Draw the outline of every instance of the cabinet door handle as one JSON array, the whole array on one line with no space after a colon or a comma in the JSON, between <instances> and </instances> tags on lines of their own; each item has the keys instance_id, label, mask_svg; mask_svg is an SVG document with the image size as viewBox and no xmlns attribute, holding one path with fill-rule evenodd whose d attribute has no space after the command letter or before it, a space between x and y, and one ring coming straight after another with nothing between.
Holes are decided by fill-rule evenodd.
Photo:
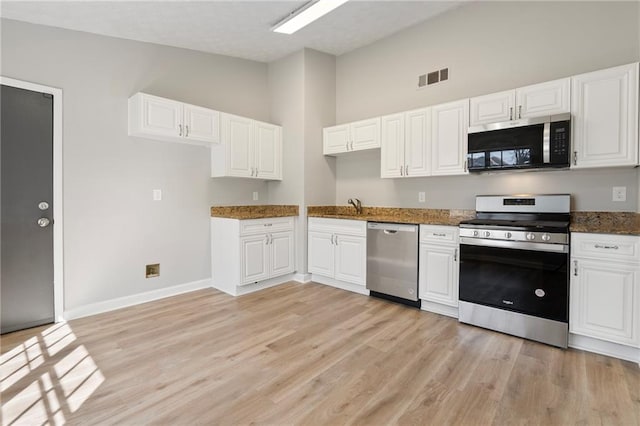
<instances>
[{"instance_id":1,"label":"cabinet door handle","mask_svg":"<svg viewBox=\"0 0 640 426\"><path fill-rule=\"evenodd\" d=\"M577 151L574 151L573 160L573 164L576 165L577 165L577 153L578 155Z\"/></svg>"},{"instance_id":2,"label":"cabinet door handle","mask_svg":"<svg viewBox=\"0 0 640 426\"><path fill-rule=\"evenodd\" d=\"M447 235L444 233L435 233L435 232L431 234L434 236L440 237L444 237Z\"/></svg>"},{"instance_id":3,"label":"cabinet door handle","mask_svg":"<svg viewBox=\"0 0 640 426\"><path fill-rule=\"evenodd\" d=\"M258 177L259 171L259 170L256 166L255 171L255 176Z\"/></svg>"},{"instance_id":4,"label":"cabinet door handle","mask_svg":"<svg viewBox=\"0 0 640 426\"><path fill-rule=\"evenodd\" d=\"M518 119L521 119L522 117L522 105L519 105L518 110Z\"/></svg>"},{"instance_id":5,"label":"cabinet door handle","mask_svg":"<svg viewBox=\"0 0 640 426\"><path fill-rule=\"evenodd\" d=\"M509 118L509 120L513 120L513 107L510 107Z\"/></svg>"},{"instance_id":6,"label":"cabinet door handle","mask_svg":"<svg viewBox=\"0 0 640 426\"><path fill-rule=\"evenodd\" d=\"M338 235L335 235L335 244L337 247L338 243Z\"/></svg>"},{"instance_id":7,"label":"cabinet door handle","mask_svg":"<svg viewBox=\"0 0 640 426\"><path fill-rule=\"evenodd\" d=\"M266 237L265 244L266 245L270 244L269 243L269 234L266 234L265 237Z\"/></svg>"},{"instance_id":8,"label":"cabinet door handle","mask_svg":"<svg viewBox=\"0 0 640 426\"><path fill-rule=\"evenodd\" d=\"M404 165L403 167L401 164L400 169L401 176L404 176Z\"/></svg>"},{"instance_id":9,"label":"cabinet door handle","mask_svg":"<svg viewBox=\"0 0 640 426\"><path fill-rule=\"evenodd\" d=\"M405 165L405 176L408 176L408 165Z\"/></svg>"},{"instance_id":10,"label":"cabinet door handle","mask_svg":"<svg viewBox=\"0 0 640 426\"><path fill-rule=\"evenodd\" d=\"M182 128L182 124L179 124L178 127L179 132L179 136L182 136L183 132Z\"/></svg>"},{"instance_id":11,"label":"cabinet door handle","mask_svg":"<svg viewBox=\"0 0 640 426\"><path fill-rule=\"evenodd\" d=\"M458 255L458 251L457 247L454 251L454 262L457 262Z\"/></svg>"},{"instance_id":12,"label":"cabinet door handle","mask_svg":"<svg viewBox=\"0 0 640 426\"><path fill-rule=\"evenodd\" d=\"M578 276L578 261L576 260L574 260L574 276Z\"/></svg>"},{"instance_id":13,"label":"cabinet door handle","mask_svg":"<svg viewBox=\"0 0 640 426\"><path fill-rule=\"evenodd\" d=\"M597 244L596 243L595 248L600 249L609 249L618 250L619 248L619 246L617 245L603 245Z\"/></svg>"},{"instance_id":14,"label":"cabinet door handle","mask_svg":"<svg viewBox=\"0 0 640 426\"><path fill-rule=\"evenodd\" d=\"M187 124L185 127L185 137L188 137L189 135L189 127Z\"/></svg>"},{"instance_id":15,"label":"cabinet door handle","mask_svg":"<svg viewBox=\"0 0 640 426\"><path fill-rule=\"evenodd\" d=\"M332 245L334 244L333 238L334 240L334 236L332 233L331 238L330 240Z\"/></svg>"},{"instance_id":16,"label":"cabinet door handle","mask_svg":"<svg viewBox=\"0 0 640 426\"><path fill-rule=\"evenodd\" d=\"M464 163L464 171L465 173L468 172L468 160L465 160Z\"/></svg>"}]
</instances>

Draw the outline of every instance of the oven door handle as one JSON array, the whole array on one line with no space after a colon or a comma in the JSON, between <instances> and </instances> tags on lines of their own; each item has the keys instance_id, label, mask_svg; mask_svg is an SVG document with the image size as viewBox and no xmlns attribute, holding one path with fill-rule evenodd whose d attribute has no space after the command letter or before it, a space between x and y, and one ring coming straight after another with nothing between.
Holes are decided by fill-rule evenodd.
<instances>
[{"instance_id":1,"label":"oven door handle","mask_svg":"<svg viewBox=\"0 0 640 426\"><path fill-rule=\"evenodd\" d=\"M501 240L491 240L472 238L460 237L460 245L468 245L502 248L524 250L563 253L568 253L569 249L568 245L560 244L530 243L532 242L505 241Z\"/></svg>"}]
</instances>

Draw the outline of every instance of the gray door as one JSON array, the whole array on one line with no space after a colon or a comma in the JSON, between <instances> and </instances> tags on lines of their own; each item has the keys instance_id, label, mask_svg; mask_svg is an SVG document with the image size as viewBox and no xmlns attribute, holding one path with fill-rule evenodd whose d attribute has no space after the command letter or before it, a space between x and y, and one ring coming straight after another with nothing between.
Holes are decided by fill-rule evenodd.
<instances>
[{"instance_id":1,"label":"gray door","mask_svg":"<svg viewBox=\"0 0 640 426\"><path fill-rule=\"evenodd\" d=\"M0 143L1 223L0 236L1 244L0 285L1 313L0 334L54 322L53 251L53 99L52 95L2 85L0 89Z\"/></svg>"}]
</instances>

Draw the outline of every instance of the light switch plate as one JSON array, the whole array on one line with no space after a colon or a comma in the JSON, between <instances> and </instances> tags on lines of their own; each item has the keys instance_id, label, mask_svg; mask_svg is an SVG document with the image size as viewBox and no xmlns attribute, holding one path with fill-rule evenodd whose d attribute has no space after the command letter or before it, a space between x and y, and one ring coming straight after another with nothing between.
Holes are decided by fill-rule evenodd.
<instances>
[{"instance_id":1,"label":"light switch plate","mask_svg":"<svg viewBox=\"0 0 640 426\"><path fill-rule=\"evenodd\" d=\"M421 204L422 203L426 202L426 196L425 192L420 191L418 194L418 200Z\"/></svg>"},{"instance_id":2,"label":"light switch plate","mask_svg":"<svg viewBox=\"0 0 640 426\"><path fill-rule=\"evenodd\" d=\"M161 201L162 199L162 190L160 189L154 189L153 192L153 200L156 201Z\"/></svg>"},{"instance_id":3,"label":"light switch plate","mask_svg":"<svg viewBox=\"0 0 640 426\"><path fill-rule=\"evenodd\" d=\"M625 202L626 200L626 190L627 188L623 186L624 187L613 187L612 194L612 201L617 202Z\"/></svg>"},{"instance_id":4,"label":"light switch plate","mask_svg":"<svg viewBox=\"0 0 640 426\"><path fill-rule=\"evenodd\" d=\"M259 200L259 193L258 191L254 191L253 194L253 201L255 201Z\"/></svg>"}]
</instances>

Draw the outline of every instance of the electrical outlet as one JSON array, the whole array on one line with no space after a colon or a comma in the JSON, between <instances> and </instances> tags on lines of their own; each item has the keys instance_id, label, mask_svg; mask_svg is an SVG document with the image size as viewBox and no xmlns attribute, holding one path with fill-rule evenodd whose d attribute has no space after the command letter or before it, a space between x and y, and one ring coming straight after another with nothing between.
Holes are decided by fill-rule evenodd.
<instances>
[{"instance_id":1,"label":"electrical outlet","mask_svg":"<svg viewBox=\"0 0 640 426\"><path fill-rule=\"evenodd\" d=\"M426 197L425 192L422 192L422 191L418 193L418 200L421 204L422 203L426 202Z\"/></svg>"},{"instance_id":2,"label":"electrical outlet","mask_svg":"<svg viewBox=\"0 0 640 426\"><path fill-rule=\"evenodd\" d=\"M158 263L156 264L147 264L145 267L145 277L148 278L159 277L160 273L160 264Z\"/></svg>"},{"instance_id":3,"label":"electrical outlet","mask_svg":"<svg viewBox=\"0 0 640 426\"><path fill-rule=\"evenodd\" d=\"M626 187L613 187L612 192L612 201L617 202L625 202L626 200Z\"/></svg>"},{"instance_id":4,"label":"electrical outlet","mask_svg":"<svg viewBox=\"0 0 640 426\"><path fill-rule=\"evenodd\" d=\"M253 194L253 201L255 201L259 200L259 193L258 191L254 191Z\"/></svg>"},{"instance_id":5,"label":"electrical outlet","mask_svg":"<svg viewBox=\"0 0 640 426\"><path fill-rule=\"evenodd\" d=\"M161 201L162 199L162 190L160 189L154 189L153 192L153 200L156 201Z\"/></svg>"}]
</instances>

